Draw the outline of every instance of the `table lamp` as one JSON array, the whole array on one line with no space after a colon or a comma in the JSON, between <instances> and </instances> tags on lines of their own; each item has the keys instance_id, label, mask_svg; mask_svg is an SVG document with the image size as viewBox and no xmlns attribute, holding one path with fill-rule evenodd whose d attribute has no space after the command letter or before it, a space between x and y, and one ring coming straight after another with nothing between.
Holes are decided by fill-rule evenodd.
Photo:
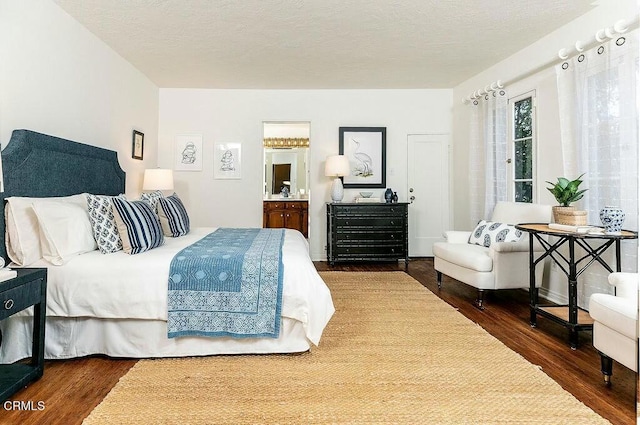
<instances>
[{"instance_id":1,"label":"table lamp","mask_svg":"<svg viewBox=\"0 0 640 425\"><path fill-rule=\"evenodd\" d=\"M335 177L332 185L331 194L331 198L333 202L341 202L344 195L344 191L342 181L340 177L342 177L349 174L350 170L349 162L347 157L343 155L335 155L327 157L325 167L325 175L329 177Z\"/></svg>"},{"instance_id":2,"label":"table lamp","mask_svg":"<svg viewBox=\"0 0 640 425\"><path fill-rule=\"evenodd\" d=\"M146 169L144 173L143 184L143 190L147 190L154 191L152 190L168 191L173 190L174 186L173 181L173 170L169 169L162 169L158 168L156 169Z\"/></svg>"}]
</instances>

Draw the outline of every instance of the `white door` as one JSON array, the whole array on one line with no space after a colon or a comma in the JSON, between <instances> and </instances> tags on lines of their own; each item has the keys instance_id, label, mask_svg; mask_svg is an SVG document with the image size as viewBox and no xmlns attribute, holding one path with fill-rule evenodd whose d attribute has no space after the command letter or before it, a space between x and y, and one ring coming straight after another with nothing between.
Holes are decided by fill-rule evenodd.
<instances>
[{"instance_id":1,"label":"white door","mask_svg":"<svg viewBox=\"0 0 640 425\"><path fill-rule=\"evenodd\" d=\"M408 136L408 193L410 202L409 211L409 256L433 256L432 249L433 243L443 240L443 232L450 229L449 158L449 142L450 136L446 134L418 134Z\"/></svg>"}]
</instances>

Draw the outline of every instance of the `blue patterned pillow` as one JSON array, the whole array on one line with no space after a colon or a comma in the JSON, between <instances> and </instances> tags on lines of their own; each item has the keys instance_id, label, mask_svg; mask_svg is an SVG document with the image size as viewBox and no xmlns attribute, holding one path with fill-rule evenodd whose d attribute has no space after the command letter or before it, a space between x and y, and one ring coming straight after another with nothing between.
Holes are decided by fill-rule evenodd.
<instances>
[{"instance_id":1,"label":"blue patterned pillow","mask_svg":"<svg viewBox=\"0 0 640 425\"><path fill-rule=\"evenodd\" d=\"M177 237L185 235L189 232L190 228L189 218L186 210L183 204L175 192L174 194L168 197L158 199L158 213L163 231L165 236Z\"/></svg>"},{"instance_id":2,"label":"blue patterned pillow","mask_svg":"<svg viewBox=\"0 0 640 425\"><path fill-rule=\"evenodd\" d=\"M158 190L155 191L142 193L140 200L145 201L151 205L153 210L157 212L158 199L163 198L163 194L162 191Z\"/></svg>"},{"instance_id":3,"label":"blue patterned pillow","mask_svg":"<svg viewBox=\"0 0 640 425\"><path fill-rule=\"evenodd\" d=\"M160 223L158 217L149 204L144 201L129 201L117 198L112 198L115 219L122 242L124 252L131 254L135 254L150 250L163 244L164 239Z\"/></svg>"},{"instance_id":4,"label":"blue patterned pillow","mask_svg":"<svg viewBox=\"0 0 640 425\"><path fill-rule=\"evenodd\" d=\"M473 231L469 238L468 243L486 247L490 247L493 242L516 242L520 240L522 235L521 231L516 229L513 225L503 223L481 220Z\"/></svg>"},{"instance_id":5,"label":"blue patterned pillow","mask_svg":"<svg viewBox=\"0 0 640 425\"><path fill-rule=\"evenodd\" d=\"M105 254L115 252L122 250L122 242L117 227L112 207L112 196L87 194L87 205L90 223L91 223L94 238L101 253ZM122 194L117 197L125 199Z\"/></svg>"}]
</instances>

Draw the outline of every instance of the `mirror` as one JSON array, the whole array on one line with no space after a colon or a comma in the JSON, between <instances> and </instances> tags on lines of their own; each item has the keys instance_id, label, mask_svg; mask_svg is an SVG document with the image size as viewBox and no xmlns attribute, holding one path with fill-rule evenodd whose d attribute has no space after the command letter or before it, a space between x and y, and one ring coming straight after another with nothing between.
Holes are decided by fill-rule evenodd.
<instances>
[{"instance_id":1,"label":"mirror","mask_svg":"<svg viewBox=\"0 0 640 425\"><path fill-rule=\"evenodd\" d=\"M309 122L264 122L264 181L264 199L277 199L283 197L282 193L285 187L288 192L288 197L294 199L307 199L309 192L308 164L309 138Z\"/></svg>"}]
</instances>

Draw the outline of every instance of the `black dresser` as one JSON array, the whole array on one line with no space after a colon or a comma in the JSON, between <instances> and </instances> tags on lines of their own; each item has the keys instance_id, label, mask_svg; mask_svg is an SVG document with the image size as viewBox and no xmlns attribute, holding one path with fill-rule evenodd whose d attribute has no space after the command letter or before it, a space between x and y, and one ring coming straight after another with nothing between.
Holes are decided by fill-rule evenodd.
<instances>
[{"instance_id":1,"label":"black dresser","mask_svg":"<svg viewBox=\"0 0 640 425\"><path fill-rule=\"evenodd\" d=\"M328 203L326 207L327 219L327 260L332 265L340 261L390 261L405 260L405 268L408 262L408 203Z\"/></svg>"}]
</instances>

